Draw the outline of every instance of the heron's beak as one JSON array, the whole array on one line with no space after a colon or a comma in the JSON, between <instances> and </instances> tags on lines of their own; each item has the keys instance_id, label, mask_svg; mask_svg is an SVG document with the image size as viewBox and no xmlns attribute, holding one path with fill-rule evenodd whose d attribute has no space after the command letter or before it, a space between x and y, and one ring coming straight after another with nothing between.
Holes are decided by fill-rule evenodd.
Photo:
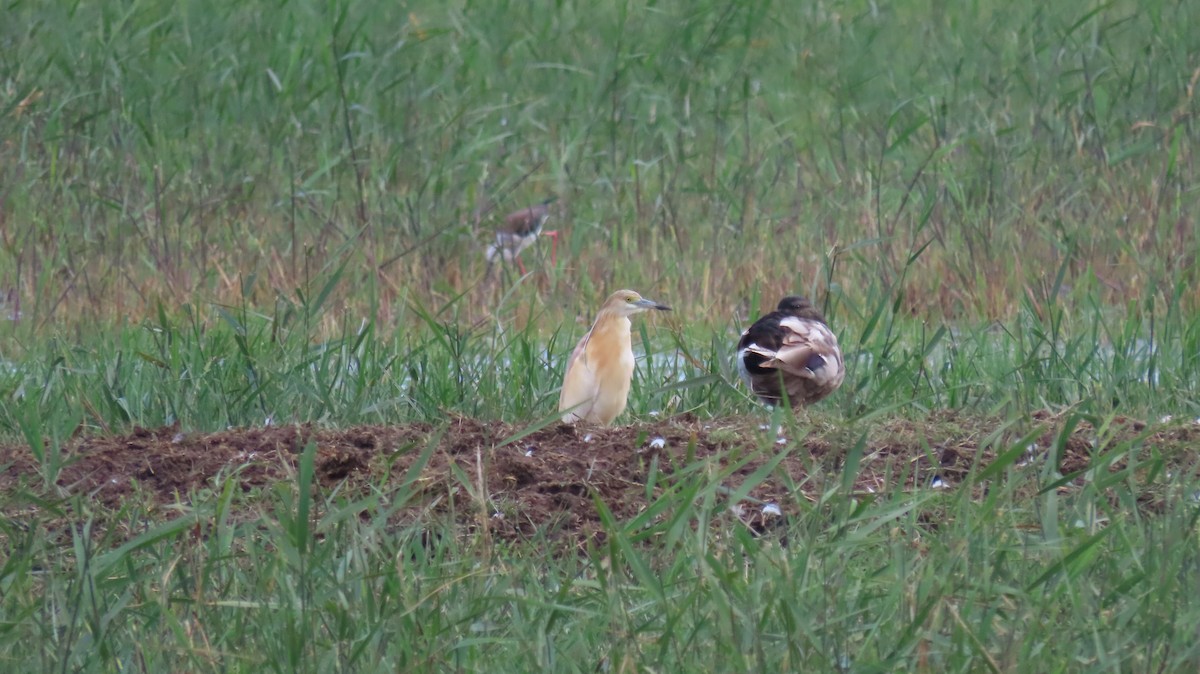
<instances>
[{"instance_id":1,"label":"heron's beak","mask_svg":"<svg viewBox=\"0 0 1200 674\"><path fill-rule=\"evenodd\" d=\"M638 307L646 309L653 309L663 311L671 311L670 307L663 305L651 300L643 298L635 303Z\"/></svg>"}]
</instances>

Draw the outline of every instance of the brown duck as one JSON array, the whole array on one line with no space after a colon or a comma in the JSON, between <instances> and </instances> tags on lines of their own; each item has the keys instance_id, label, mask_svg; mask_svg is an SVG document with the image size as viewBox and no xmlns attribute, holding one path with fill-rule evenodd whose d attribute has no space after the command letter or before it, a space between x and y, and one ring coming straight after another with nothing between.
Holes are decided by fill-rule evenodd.
<instances>
[{"instance_id":1,"label":"brown duck","mask_svg":"<svg viewBox=\"0 0 1200 674\"><path fill-rule=\"evenodd\" d=\"M828 326L821 312L804 297L790 296L782 299L774 312L764 315L743 333L737 347L737 364L740 375L752 392L765 404L775 406L785 397L793 408L813 403L826 397L840 386L845 376L843 357L836 336Z\"/></svg>"}]
</instances>

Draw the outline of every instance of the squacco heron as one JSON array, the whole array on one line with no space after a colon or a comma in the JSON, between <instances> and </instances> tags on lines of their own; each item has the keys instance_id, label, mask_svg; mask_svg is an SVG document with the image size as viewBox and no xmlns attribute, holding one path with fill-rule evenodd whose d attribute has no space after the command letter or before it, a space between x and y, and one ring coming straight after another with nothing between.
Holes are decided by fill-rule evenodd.
<instances>
[{"instance_id":1,"label":"squacco heron","mask_svg":"<svg viewBox=\"0 0 1200 674\"><path fill-rule=\"evenodd\" d=\"M630 316L649 310L667 311L671 308L642 297L632 290L620 290L609 296L602 306L590 330L582 337L569 358L560 397L559 407L564 423L574 423L579 420L606 426L624 411L634 369L634 355L632 349Z\"/></svg>"},{"instance_id":2,"label":"squacco heron","mask_svg":"<svg viewBox=\"0 0 1200 674\"><path fill-rule=\"evenodd\" d=\"M754 394L765 404L775 406L786 396L793 408L815 402L827 396L840 386L845 376L844 362L836 336L827 325L821 312L804 297L790 296L780 300L776 311L764 315L743 333L737 347L737 363L740 375Z\"/></svg>"},{"instance_id":3,"label":"squacco heron","mask_svg":"<svg viewBox=\"0 0 1200 674\"><path fill-rule=\"evenodd\" d=\"M485 257L490 267L499 257L509 264L516 262L523 275L526 271L520 257L521 252L535 243L540 235L545 235L551 238L551 266L556 264L557 231L549 230L543 232L543 227L550 215L550 204L556 200L552 197L538 204L515 211L506 216L505 221L496 231L494 240L485 251Z\"/></svg>"}]
</instances>

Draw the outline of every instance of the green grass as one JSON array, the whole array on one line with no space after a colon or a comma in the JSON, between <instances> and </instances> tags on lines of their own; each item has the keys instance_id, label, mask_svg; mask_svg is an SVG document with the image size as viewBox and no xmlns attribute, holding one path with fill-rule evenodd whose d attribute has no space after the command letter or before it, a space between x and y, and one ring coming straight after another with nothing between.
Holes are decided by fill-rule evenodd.
<instances>
[{"instance_id":1,"label":"green grass","mask_svg":"<svg viewBox=\"0 0 1200 674\"><path fill-rule=\"evenodd\" d=\"M803 5L776 3L434 3L169 3L147 0L119 5L16 2L7 10L0 61L0 178L5 236L0 282L18 292L28 324L36 326L151 313L157 300L238 302L244 279L256 274L254 304L264 306L338 267L346 271L333 300L348 311L391 325L410 296L436 306L463 292L479 308L494 304L496 295L479 286L482 246L495 216L555 193L561 199L556 226L566 231L563 261L539 286L519 293L557 316L574 316L615 286L633 286L707 321L722 321L752 298L795 291L902 294L906 308L921 315L971 320L1011 317L1026 293L1044 291L1065 264L1064 284L1106 304L1181 301L1196 309L1194 100L1197 11L1190 3L922 3Z\"/></svg>"},{"instance_id":2,"label":"green grass","mask_svg":"<svg viewBox=\"0 0 1200 674\"><path fill-rule=\"evenodd\" d=\"M406 502L407 491L376 491L361 499L315 498L285 483L259 500L252 521L232 517L234 481L215 484L167 523L131 503L119 516L129 537L91 535L89 520L73 523L67 541L49 542L38 528L4 524L12 553L1 570L6 662L9 671L545 671L752 671L989 671L1188 671L1200 658L1194 639L1200 616L1194 598L1197 508L1188 504L1148 518L1138 514L1134 481L1119 478L1105 495L1096 482L1065 498L1050 483L1033 499L1016 498L1032 474L995 481L982 503L968 489L846 496L834 481L815 504L798 497L788 548L750 535L730 518L705 472L686 469L667 501L668 520L607 521L608 539L584 556L556 554L536 540L514 548L456 534L452 528L396 527L389 517ZM306 462L296 478L305 484Z\"/></svg>"},{"instance_id":3,"label":"green grass","mask_svg":"<svg viewBox=\"0 0 1200 674\"><path fill-rule=\"evenodd\" d=\"M948 408L1011 425L1018 437L1042 408L1096 421L1200 417L1200 277L1197 273L1197 99L1200 4L1181 2L627 2L14 2L6 4L0 31L0 317L0 354L0 438L32 447L42 471L23 492L0 494L0 667L7 671L1197 671L1196 457L1153 457L1151 465L1089 474L1067 494L1053 471L1017 472L1014 440L958 490L847 494L854 475L831 473L816 504L797 495L786 549L752 537L730 518L709 473L684 470L657 506L685 528L609 520L606 542L582 554L467 535L452 517L395 524L410 495L382 483L363 496L309 492L303 468L294 482L241 496L228 481L188 496L168 516L135 500L114 514L54 484L71 437L177 423L187 431L307 421L330 426L443 420L449 413L533 425L553 413L565 357L607 291L628 286L676 308L671 315L635 324L640 360L627 422L687 412L706 418L754 412L729 362L738 330L785 292L805 291L824 305L847 353L847 383L812 416L854 438L898 417L914 420L934 445L950 431L930 412ZM485 282L481 250L500 215L553 194L560 197L553 226L565 234L556 268L530 249L531 277ZM1141 439L1098 452L1101 463L1158 451ZM1162 513L1138 508L1148 489L1169 495Z\"/></svg>"},{"instance_id":4,"label":"green grass","mask_svg":"<svg viewBox=\"0 0 1200 674\"><path fill-rule=\"evenodd\" d=\"M439 420L449 413L510 421L534 420L554 411L566 357L586 326L568 325L539 330L540 316L520 327L510 321L469 324L461 301L435 309L415 304L408 308L417 327L382 334L379 324L342 318L339 333L321 335L327 315L320 306L277 305L270 314L242 307L218 307L209 322L193 307L180 312L161 311L142 322L35 343L13 341L24 357L0 374L0 434L39 446L38 437L59 442L78 430L110 432L178 423L189 429L210 431L235 426L312 421L334 425ZM861 311L866 322L836 320L849 370L843 389L819 407L849 423L896 415L920 417L932 409L961 408L1015 418L1039 409L1070 409L1099 416L1114 412L1149 420L1168 414L1200 417L1200 321L1170 306L1160 319L1136 309L1120 317L1097 305L1071 315L1060 303L1025 300L1013 319L974 327L935 326L910 318L899 304L880 296ZM695 328L674 317L654 323L639 318L634 332L641 358L629 409L636 419L652 412L719 416L755 410L732 367L735 325Z\"/></svg>"}]
</instances>

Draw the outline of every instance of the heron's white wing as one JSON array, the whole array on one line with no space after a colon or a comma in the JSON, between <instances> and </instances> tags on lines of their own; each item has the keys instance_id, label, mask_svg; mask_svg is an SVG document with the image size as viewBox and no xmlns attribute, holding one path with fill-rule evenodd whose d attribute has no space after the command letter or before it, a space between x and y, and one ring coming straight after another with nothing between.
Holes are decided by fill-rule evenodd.
<instances>
[{"instance_id":1,"label":"heron's white wing","mask_svg":"<svg viewBox=\"0 0 1200 674\"><path fill-rule=\"evenodd\" d=\"M564 414L563 419L564 423L571 423L587 417L590 412L599 390L599 381L587 358L586 347L591 335L590 329L580 340L569 358L560 395L559 411L574 409Z\"/></svg>"}]
</instances>

